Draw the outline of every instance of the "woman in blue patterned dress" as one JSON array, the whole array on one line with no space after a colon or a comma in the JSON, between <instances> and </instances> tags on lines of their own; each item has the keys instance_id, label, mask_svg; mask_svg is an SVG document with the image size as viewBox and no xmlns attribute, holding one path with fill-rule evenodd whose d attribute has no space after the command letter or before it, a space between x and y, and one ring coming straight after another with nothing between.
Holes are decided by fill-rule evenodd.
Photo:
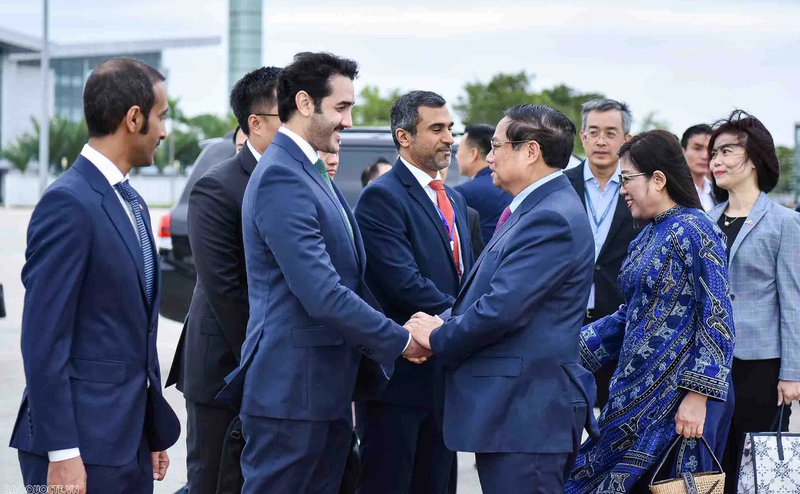
<instances>
[{"instance_id":1,"label":"woman in blue patterned dress","mask_svg":"<svg viewBox=\"0 0 800 494\"><path fill-rule=\"evenodd\" d=\"M645 492L654 466L678 432L686 438L677 450L671 473L712 471L711 458L696 439L703 435L717 455L721 457L732 413L733 399L729 376L734 344L734 329L729 298L725 237L713 221L703 212L678 140L668 131L655 130L638 135L619 149L622 193L634 219L648 223L630 246L618 279L625 301L617 312L581 329L581 363L593 372L615 357L620 361L610 383L609 400L599 419L601 437L583 443L565 491L570 494Z\"/></svg>"}]
</instances>

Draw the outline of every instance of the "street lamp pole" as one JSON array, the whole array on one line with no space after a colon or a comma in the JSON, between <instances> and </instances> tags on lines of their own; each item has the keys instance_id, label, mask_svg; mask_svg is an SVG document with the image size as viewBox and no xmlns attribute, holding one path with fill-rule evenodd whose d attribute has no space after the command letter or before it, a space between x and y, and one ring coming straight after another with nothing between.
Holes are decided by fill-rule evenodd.
<instances>
[{"instance_id":1,"label":"street lamp pole","mask_svg":"<svg viewBox=\"0 0 800 494\"><path fill-rule=\"evenodd\" d=\"M43 0L43 36L41 56L42 109L41 116L39 124L40 128L39 137L39 185L40 197L47 187L49 162L49 81L49 29L48 25L49 9L49 0Z\"/></svg>"}]
</instances>

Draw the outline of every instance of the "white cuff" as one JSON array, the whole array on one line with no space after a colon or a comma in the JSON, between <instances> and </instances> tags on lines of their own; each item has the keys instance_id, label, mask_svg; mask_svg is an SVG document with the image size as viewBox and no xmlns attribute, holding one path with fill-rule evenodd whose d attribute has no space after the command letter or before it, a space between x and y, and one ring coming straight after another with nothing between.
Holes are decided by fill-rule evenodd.
<instances>
[{"instance_id":1,"label":"white cuff","mask_svg":"<svg viewBox=\"0 0 800 494\"><path fill-rule=\"evenodd\" d=\"M50 462L55 462L62 461L74 458L80 456L80 452L79 448L70 448L66 449L53 451L48 452L48 457Z\"/></svg>"},{"instance_id":2,"label":"white cuff","mask_svg":"<svg viewBox=\"0 0 800 494\"><path fill-rule=\"evenodd\" d=\"M409 337L406 345L402 353L406 353L405 352L408 348L410 344L412 339L412 336L409 332Z\"/></svg>"}]
</instances>

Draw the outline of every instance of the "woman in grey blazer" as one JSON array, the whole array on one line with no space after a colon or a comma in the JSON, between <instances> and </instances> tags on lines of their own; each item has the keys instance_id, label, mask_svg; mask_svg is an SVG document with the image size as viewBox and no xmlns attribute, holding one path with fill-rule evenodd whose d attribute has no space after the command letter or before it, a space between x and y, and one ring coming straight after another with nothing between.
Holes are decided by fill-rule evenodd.
<instances>
[{"instance_id":1,"label":"woman in grey blazer","mask_svg":"<svg viewBox=\"0 0 800 494\"><path fill-rule=\"evenodd\" d=\"M727 476L726 493L735 493L738 467L744 433L766 431L771 428L778 405L800 399L800 214L776 203L766 196L779 182L779 165L772 136L759 120L738 109L727 119L717 123L709 143L710 167L713 174L715 195L720 203L708 213L728 237L728 253L730 290L736 335L732 375L735 399L734 413L723 463ZM788 414L784 414L783 428L788 428Z\"/></svg>"}]
</instances>

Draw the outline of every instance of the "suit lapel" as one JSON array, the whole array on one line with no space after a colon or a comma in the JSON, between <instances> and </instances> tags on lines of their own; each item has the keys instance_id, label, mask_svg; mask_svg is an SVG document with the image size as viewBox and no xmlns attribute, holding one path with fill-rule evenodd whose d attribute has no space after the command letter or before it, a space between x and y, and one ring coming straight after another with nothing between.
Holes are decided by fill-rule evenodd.
<instances>
[{"instance_id":1,"label":"suit lapel","mask_svg":"<svg viewBox=\"0 0 800 494\"><path fill-rule=\"evenodd\" d=\"M452 195L448 195L453 206L456 225L458 230L461 259L464 269L463 275L470 272L474 252L472 252L472 245L470 240L470 233L468 221L468 214L465 207L462 211L457 204ZM467 257L463 254L467 252L471 254Z\"/></svg>"},{"instance_id":2,"label":"suit lapel","mask_svg":"<svg viewBox=\"0 0 800 494\"><path fill-rule=\"evenodd\" d=\"M447 234L441 217L436 207L419 182L407 168L405 164L398 158L393 168L399 179L406 187L408 192L415 200L427 215L432 222L444 247L452 269L455 275L457 271L450 246L450 239ZM459 231L463 234L464 230Z\"/></svg>"},{"instance_id":3,"label":"suit lapel","mask_svg":"<svg viewBox=\"0 0 800 494\"><path fill-rule=\"evenodd\" d=\"M304 170L309 176L322 190L329 199L337 211L344 229L348 230L342 211L346 202L341 202L323 179L314 164L310 162L308 158L292 139L279 131L275 136L271 145L277 145L282 148L292 156L296 161L300 162ZM355 224L351 221L351 226L355 232ZM355 246L353 246L355 255L358 255L355 251ZM336 184L331 183L334 189Z\"/></svg>"},{"instance_id":4,"label":"suit lapel","mask_svg":"<svg viewBox=\"0 0 800 494\"><path fill-rule=\"evenodd\" d=\"M729 264L732 263L739 248L744 240L755 227L767 212L767 207L769 204L769 200L765 193L761 192L756 201L752 209L745 220L731 248Z\"/></svg>"},{"instance_id":5,"label":"suit lapel","mask_svg":"<svg viewBox=\"0 0 800 494\"><path fill-rule=\"evenodd\" d=\"M585 184L584 180L585 166L587 166L586 159L577 167L580 169L580 173L577 179L571 180L571 182L577 193L583 205L584 209L587 207L585 199Z\"/></svg>"},{"instance_id":6,"label":"suit lapel","mask_svg":"<svg viewBox=\"0 0 800 494\"><path fill-rule=\"evenodd\" d=\"M598 260L603 257L603 256L610 247L613 242L613 239L621 227L624 221L632 221L632 217L631 217L625 201L622 200L618 193L616 199L616 205L610 227L606 237L606 241L602 247L598 256Z\"/></svg>"},{"instance_id":7,"label":"suit lapel","mask_svg":"<svg viewBox=\"0 0 800 494\"><path fill-rule=\"evenodd\" d=\"M354 216L351 209L338 188L334 182L331 182L335 190L342 209L348 220L352 229L353 235L351 244L353 248L356 258L361 269L365 270L365 252L362 239ZM343 220L344 227L347 229L347 225Z\"/></svg>"},{"instance_id":8,"label":"suit lapel","mask_svg":"<svg viewBox=\"0 0 800 494\"><path fill-rule=\"evenodd\" d=\"M465 292L483 260L486 256L503 237L513 228L523 215L529 211L539 203L544 197L557 190L567 187L571 187L570 181L566 176L562 175L542 185L530 193L515 210L509 218L502 226L492 237L480 256L473 266L459 293L459 298Z\"/></svg>"},{"instance_id":9,"label":"suit lapel","mask_svg":"<svg viewBox=\"0 0 800 494\"><path fill-rule=\"evenodd\" d=\"M250 176L254 170L257 164L255 157L250 150L249 146L245 145L239 153L238 156L238 160L246 174Z\"/></svg>"},{"instance_id":10,"label":"suit lapel","mask_svg":"<svg viewBox=\"0 0 800 494\"><path fill-rule=\"evenodd\" d=\"M136 267L141 294L147 306L145 287L146 286L143 257L140 245L127 212L124 210L119 198L101 172L83 156L80 155L73 166L85 177L94 190L103 195L102 206L124 243ZM145 223L148 228L148 233L151 233L149 227L149 219L145 219ZM151 235L151 244L154 242Z\"/></svg>"}]
</instances>

